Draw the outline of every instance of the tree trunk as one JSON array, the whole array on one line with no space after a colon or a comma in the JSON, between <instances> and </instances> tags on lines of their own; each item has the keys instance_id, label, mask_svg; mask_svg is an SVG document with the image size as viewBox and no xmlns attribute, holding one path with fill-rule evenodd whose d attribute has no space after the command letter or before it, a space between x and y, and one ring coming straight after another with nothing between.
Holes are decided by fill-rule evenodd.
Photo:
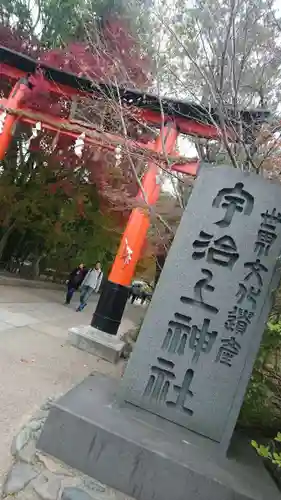
<instances>
[{"instance_id":1,"label":"tree trunk","mask_svg":"<svg viewBox=\"0 0 281 500\"><path fill-rule=\"evenodd\" d=\"M5 248L9 238L13 231L15 227L15 222L14 222L8 226L4 234L0 240L0 261L1 261Z\"/></svg>"},{"instance_id":2,"label":"tree trunk","mask_svg":"<svg viewBox=\"0 0 281 500\"><path fill-rule=\"evenodd\" d=\"M41 260L45 257L45 254L40 255L42 256L35 257L33 262L32 265L31 275L32 279L35 279L39 277L40 273L40 264Z\"/></svg>"}]
</instances>

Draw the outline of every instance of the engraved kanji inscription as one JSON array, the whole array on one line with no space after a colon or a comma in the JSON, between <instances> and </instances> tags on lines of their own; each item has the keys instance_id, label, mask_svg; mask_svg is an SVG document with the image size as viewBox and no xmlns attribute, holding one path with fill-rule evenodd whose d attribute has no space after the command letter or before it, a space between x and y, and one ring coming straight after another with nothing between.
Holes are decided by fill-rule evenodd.
<instances>
[{"instance_id":1,"label":"engraved kanji inscription","mask_svg":"<svg viewBox=\"0 0 281 500\"><path fill-rule=\"evenodd\" d=\"M242 213L245 215L250 215L252 212L254 204L254 197L250 193L243 189L245 185L240 182L235 184L234 188L225 188L220 190L216 196L213 201L212 206L216 208L222 207L225 211L225 215L224 218L214 223L220 227L226 227L230 225L234 216L235 212Z\"/></svg>"},{"instance_id":2,"label":"engraved kanji inscription","mask_svg":"<svg viewBox=\"0 0 281 500\"><path fill-rule=\"evenodd\" d=\"M151 373L143 394L143 397L147 398L155 403L164 404L171 408L179 409L188 414L188 415L192 415L193 411L186 406L186 397L192 398L193 394L190 387L195 372L191 369L187 369L181 386L171 381L176 379L174 372L174 363L164 358L157 357L158 365L153 365L151 368ZM168 399L168 391L170 395L173 391L176 395L176 399Z\"/></svg>"},{"instance_id":3,"label":"engraved kanji inscription","mask_svg":"<svg viewBox=\"0 0 281 500\"><path fill-rule=\"evenodd\" d=\"M219 238L213 241L212 242L213 236L209 234L204 231L200 231L198 239L193 242L194 251L191 257L196 260L206 257L207 262L216 264L225 267L232 269L235 263L239 257L239 253L237 251L237 247L232 237L226 235Z\"/></svg>"},{"instance_id":4,"label":"engraved kanji inscription","mask_svg":"<svg viewBox=\"0 0 281 500\"><path fill-rule=\"evenodd\" d=\"M228 366L231 367L233 358L238 355L241 349L241 346L233 336L229 338L225 338L221 340L221 346L219 349L215 362L223 364Z\"/></svg>"},{"instance_id":5,"label":"engraved kanji inscription","mask_svg":"<svg viewBox=\"0 0 281 500\"><path fill-rule=\"evenodd\" d=\"M247 262L243 265L247 269L249 269L249 273L245 276L244 281L248 281L249 280L254 276L260 288L261 287L263 286L263 282L262 273L267 272L268 272L268 269L263 265L259 259L258 259L254 262Z\"/></svg>"},{"instance_id":6,"label":"engraved kanji inscription","mask_svg":"<svg viewBox=\"0 0 281 500\"><path fill-rule=\"evenodd\" d=\"M162 349L167 351L170 354L184 355L187 344L194 353L192 360L193 362L197 362L201 353L209 353L217 336L217 331L209 331L210 321L209 319L204 319L201 330L197 325L190 325L191 317L183 315L184 314L175 313L175 319L169 322L168 329L162 344Z\"/></svg>"},{"instance_id":7,"label":"engraved kanji inscription","mask_svg":"<svg viewBox=\"0 0 281 500\"><path fill-rule=\"evenodd\" d=\"M189 408L185 406L186 399L187 397L191 398L193 396L193 392L190 389L191 383L193 379L194 375L194 371L192 369L188 369L185 374L183 382L181 386L174 384L173 386L174 392L178 395L175 401L170 400L166 402L167 406L171 408L178 408L189 415L193 415L193 411Z\"/></svg>"},{"instance_id":8,"label":"engraved kanji inscription","mask_svg":"<svg viewBox=\"0 0 281 500\"><path fill-rule=\"evenodd\" d=\"M242 304L246 298L250 303L251 301L252 309L256 309L257 298L258 298L261 292L261 289L257 287L250 285L242 283L239 283L239 287L237 293L236 292L237 302L238 304Z\"/></svg>"},{"instance_id":9,"label":"engraved kanji inscription","mask_svg":"<svg viewBox=\"0 0 281 500\"><path fill-rule=\"evenodd\" d=\"M202 327L200 328L196 325L192 325L191 332L189 342L189 348L194 351L192 362L197 362L202 352L203 353L209 353L212 348L217 336L217 331L209 331L210 323L210 319L205 318Z\"/></svg>"},{"instance_id":10,"label":"engraved kanji inscription","mask_svg":"<svg viewBox=\"0 0 281 500\"><path fill-rule=\"evenodd\" d=\"M213 305L210 304L204 300L203 294L206 290L206 292L212 292L215 290L214 286L209 283L212 281L213 275L211 271L207 269L202 269L202 274L206 276L201 279L195 284L194 289L194 298L183 296L180 297L181 302L185 304L194 305L198 306L212 313L217 314L219 309Z\"/></svg>"},{"instance_id":11,"label":"engraved kanji inscription","mask_svg":"<svg viewBox=\"0 0 281 500\"><path fill-rule=\"evenodd\" d=\"M187 341L187 337L191 330L189 323L191 321L191 317L186 316L182 314L176 312L174 320L169 321L168 325L168 329L162 345L162 349L167 351L171 354L183 355Z\"/></svg>"},{"instance_id":12,"label":"engraved kanji inscription","mask_svg":"<svg viewBox=\"0 0 281 500\"><path fill-rule=\"evenodd\" d=\"M243 335L245 332L248 326L251 322L251 320L254 314L252 311L248 311L247 309L243 309L236 306L233 309L228 312L228 318L226 322L225 323L225 328L230 331L239 334Z\"/></svg>"},{"instance_id":13,"label":"engraved kanji inscription","mask_svg":"<svg viewBox=\"0 0 281 500\"><path fill-rule=\"evenodd\" d=\"M167 394L169 389L171 380L175 379L175 375L173 371L174 367L174 363L161 357L157 357L158 365L153 365L151 368L151 374L148 381L143 394L144 397L147 397L151 400L157 402L162 402L166 401Z\"/></svg>"},{"instance_id":14,"label":"engraved kanji inscription","mask_svg":"<svg viewBox=\"0 0 281 500\"><path fill-rule=\"evenodd\" d=\"M270 214L267 209L266 213L261 213L262 221L260 228L258 232L257 237L255 244L255 251L259 257L263 255L268 256L269 251L271 248L277 237L276 230L276 226L281 223L281 213L277 211L275 207Z\"/></svg>"}]
</instances>

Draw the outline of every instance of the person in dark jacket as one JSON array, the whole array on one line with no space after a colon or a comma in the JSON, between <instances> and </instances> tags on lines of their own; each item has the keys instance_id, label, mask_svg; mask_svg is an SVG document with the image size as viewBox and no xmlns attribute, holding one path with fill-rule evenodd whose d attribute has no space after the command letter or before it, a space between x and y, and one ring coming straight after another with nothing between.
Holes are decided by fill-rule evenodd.
<instances>
[{"instance_id":1,"label":"person in dark jacket","mask_svg":"<svg viewBox=\"0 0 281 500\"><path fill-rule=\"evenodd\" d=\"M75 291L79 288L85 277L87 273L87 271L83 263L82 263L77 267L70 273L69 278L67 282L67 291L66 295L65 304L70 304L70 302L72 298Z\"/></svg>"}]
</instances>

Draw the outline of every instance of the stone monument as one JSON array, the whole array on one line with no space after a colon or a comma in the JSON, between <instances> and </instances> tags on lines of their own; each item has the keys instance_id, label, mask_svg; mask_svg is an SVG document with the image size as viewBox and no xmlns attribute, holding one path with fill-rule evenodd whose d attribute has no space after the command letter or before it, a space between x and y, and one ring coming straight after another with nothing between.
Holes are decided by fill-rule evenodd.
<instances>
[{"instance_id":1,"label":"stone monument","mask_svg":"<svg viewBox=\"0 0 281 500\"><path fill-rule=\"evenodd\" d=\"M244 176L240 171L226 167L218 167L211 170L205 169L198 180L180 224L151 304L123 380L124 399L208 438L226 450L237 418L256 354L259 347L270 305L270 297L277 275L278 258L281 252L281 208L280 187L269 183L255 175Z\"/></svg>"},{"instance_id":2,"label":"stone monument","mask_svg":"<svg viewBox=\"0 0 281 500\"><path fill-rule=\"evenodd\" d=\"M272 295L279 281L279 256L281 252L281 188L253 174L248 175L227 166L209 167L203 165L174 240L119 390L114 382L104 377L92 376L67 394L52 409L39 442L41 448L102 481L140 500L210 500L262 500L269 497L275 500L279 495L260 462L248 468L252 458L243 466L226 455L271 305ZM245 459L251 451L248 443L242 454Z\"/></svg>"}]
</instances>

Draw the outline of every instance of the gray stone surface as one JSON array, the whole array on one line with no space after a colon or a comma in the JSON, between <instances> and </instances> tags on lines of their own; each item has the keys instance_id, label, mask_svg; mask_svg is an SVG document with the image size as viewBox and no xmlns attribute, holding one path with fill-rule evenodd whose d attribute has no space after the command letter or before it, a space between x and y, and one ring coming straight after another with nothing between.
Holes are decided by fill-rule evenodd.
<instances>
[{"instance_id":1,"label":"gray stone surface","mask_svg":"<svg viewBox=\"0 0 281 500\"><path fill-rule=\"evenodd\" d=\"M39 320L28 314L9 311L6 309L0 309L0 322L4 322L9 324L10 327L22 327L39 323Z\"/></svg>"},{"instance_id":2,"label":"gray stone surface","mask_svg":"<svg viewBox=\"0 0 281 500\"><path fill-rule=\"evenodd\" d=\"M36 432L36 431L40 430L42 423L42 421L38 421L36 418L36 420L32 420L29 425L29 427L32 432Z\"/></svg>"},{"instance_id":3,"label":"gray stone surface","mask_svg":"<svg viewBox=\"0 0 281 500\"><path fill-rule=\"evenodd\" d=\"M35 457L36 453L36 442L34 439L30 439L28 443L22 448L19 451L17 457L18 455L19 460L24 461L22 462L30 463L34 462Z\"/></svg>"},{"instance_id":4,"label":"gray stone surface","mask_svg":"<svg viewBox=\"0 0 281 500\"><path fill-rule=\"evenodd\" d=\"M35 479L32 483L32 485L37 494L41 497L42 500L55 500L58 498L62 483L62 479L51 474L43 473Z\"/></svg>"},{"instance_id":5,"label":"gray stone surface","mask_svg":"<svg viewBox=\"0 0 281 500\"><path fill-rule=\"evenodd\" d=\"M65 465L59 461L48 455L45 455L37 451L37 458L40 463L43 464L45 469L50 472L57 475L72 476L74 475L74 472L72 471Z\"/></svg>"},{"instance_id":6,"label":"gray stone surface","mask_svg":"<svg viewBox=\"0 0 281 500\"><path fill-rule=\"evenodd\" d=\"M17 500L40 500L40 498L33 488L29 485L25 488L25 489L19 492L12 497L16 499Z\"/></svg>"},{"instance_id":7,"label":"gray stone surface","mask_svg":"<svg viewBox=\"0 0 281 500\"><path fill-rule=\"evenodd\" d=\"M32 431L29 426L25 426L27 427L22 428L12 441L12 445L11 450L13 456L17 454L21 449L25 447L25 446L28 442L31 436L32 432Z\"/></svg>"},{"instance_id":8,"label":"gray stone surface","mask_svg":"<svg viewBox=\"0 0 281 500\"><path fill-rule=\"evenodd\" d=\"M70 344L91 354L96 355L112 363L117 363L123 352L126 343L117 336L113 336L94 328L90 326L81 326L79 327L74 327L69 329L69 340Z\"/></svg>"},{"instance_id":9,"label":"gray stone surface","mask_svg":"<svg viewBox=\"0 0 281 500\"><path fill-rule=\"evenodd\" d=\"M115 399L117 384L115 380L99 375L89 377L59 400L51 409L38 443L39 448L100 481L138 500L240 500L279 500L280 494L264 467L262 461L255 454L248 442L236 440L228 458L217 457L212 447L200 446L200 437L197 436L199 446L192 445L192 435L189 431L162 418L131 405L119 406ZM202 438L204 445L207 440Z\"/></svg>"},{"instance_id":10,"label":"gray stone surface","mask_svg":"<svg viewBox=\"0 0 281 500\"><path fill-rule=\"evenodd\" d=\"M219 167L201 170L176 235L123 379L120 398L181 425L219 444L218 451L225 451L234 428L269 311L272 288L278 276L276 264L281 248L281 185L275 185L255 175L246 175L230 167ZM271 214L276 209L273 219L261 217L267 211ZM237 187L234 193L223 191ZM236 200L236 209L230 205Z\"/></svg>"},{"instance_id":11,"label":"gray stone surface","mask_svg":"<svg viewBox=\"0 0 281 500\"><path fill-rule=\"evenodd\" d=\"M63 490L62 496L62 500L92 500L92 497L85 491L79 488L72 487L68 487Z\"/></svg>"},{"instance_id":12,"label":"gray stone surface","mask_svg":"<svg viewBox=\"0 0 281 500\"><path fill-rule=\"evenodd\" d=\"M38 475L38 472L30 465L23 463L17 463L11 470L8 475L5 483L3 489L3 495L11 495L21 490L33 479Z\"/></svg>"}]
</instances>

